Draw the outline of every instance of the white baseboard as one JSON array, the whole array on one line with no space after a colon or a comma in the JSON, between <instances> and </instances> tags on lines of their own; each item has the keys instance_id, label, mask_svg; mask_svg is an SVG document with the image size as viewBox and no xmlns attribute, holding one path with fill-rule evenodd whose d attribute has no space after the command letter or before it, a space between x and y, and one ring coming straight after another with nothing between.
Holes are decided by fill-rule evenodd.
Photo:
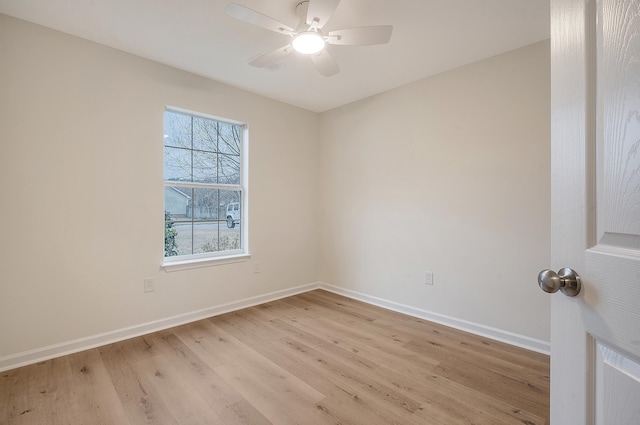
<instances>
[{"instance_id":1,"label":"white baseboard","mask_svg":"<svg viewBox=\"0 0 640 425\"><path fill-rule=\"evenodd\" d=\"M207 308L134 326L74 340L14 354L0 358L0 371L3 371L78 352L169 328L249 307L320 288L320 283L311 283L244 299Z\"/></svg>"},{"instance_id":2,"label":"white baseboard","mask_svg":"<svg viewBox=\"0 0 640 425\"><path fill-rule=\"evenodd\" d=\"M320 288L328 291L387 309L437 323L484 337L544 354L550 355L550 342L525 336L499 329L464 320L452 317L391 301L321 282L319 285Z\"/></svg>"},{"instance_id":3,"label":"white baseboard","mask_svg":"<svg viewBox=\"0 0 640 425\"><path fill-rule=\"evenodd\" d=\"M200 310L121 329L10 355L0 358L0 372L7 370L124 340L222 314L310 291L317 289L322 289L387 309L423 319L530 350L550 355L550 346L549 342L532 338L506 331L436 313L357 292L322 282L316 282L248 298Z\"/></svg>"}]
</instances>

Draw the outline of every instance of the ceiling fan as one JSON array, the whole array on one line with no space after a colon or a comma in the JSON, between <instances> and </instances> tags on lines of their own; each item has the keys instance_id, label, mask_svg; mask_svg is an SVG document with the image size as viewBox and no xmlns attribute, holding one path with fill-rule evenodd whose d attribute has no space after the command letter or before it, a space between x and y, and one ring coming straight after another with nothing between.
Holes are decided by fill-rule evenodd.
<instances>
[{"instance_id":1,"label":"ceiling fan","mask_svg":"<svg viewBox=\"0 0 640 425\"><path fill-rule=\"evenodd\" d=\"M289 55L296 51L309 56L320 74L328 77L340 72L338 64L330 53L325 49L326 44L337 45L375 45L388 43L393 29L391 25L368 26L331 31L325 34L322 29L332 16L341 0L304 0L297 4L296 13L300 19L298 26L294 29L272 18L254 10L233 2L226 7L225 12L228 16L253 25L291 37L291 42L284 46L255 58L249 64L259 68L268 66Z\"/></svg>"}]
</instances>

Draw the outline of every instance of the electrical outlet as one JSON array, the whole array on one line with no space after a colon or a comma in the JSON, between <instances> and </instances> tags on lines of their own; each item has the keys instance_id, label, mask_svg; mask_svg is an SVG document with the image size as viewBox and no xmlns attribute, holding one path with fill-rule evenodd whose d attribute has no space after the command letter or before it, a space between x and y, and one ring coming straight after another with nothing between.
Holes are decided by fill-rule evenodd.
<instances>
[{"instance_id":1,"label":"electrical outlet","mask_svg":"<svg viewBox=\"0 0 640 425\"><path fill-rule=\"evenodd\" d=\"M260 273L261 271L261 266L259 262L254 262L253 265L253 273Z\"/></svg>"},{"instance_id":2,"label":"electrical outlet","mask_svg":"<svg viewBox=\"0 0 640 425\"><path fill-rule=\"evenodd\" d=\"M144 292L146 293L155 291L155 279L151 278L145 278L144 281Z\"/></svg>"},{"instance_id":3,"label":"electrical outlet","mask_svg":"<svg viewBox=\"0 0 640 425\"><path fill-rule=\"evenodd\" d=\"M424 279L424 283L428 285L433 285L434 283L433 277L433 273L430 271L425 271Z\"/></svg>"}]
</instances>

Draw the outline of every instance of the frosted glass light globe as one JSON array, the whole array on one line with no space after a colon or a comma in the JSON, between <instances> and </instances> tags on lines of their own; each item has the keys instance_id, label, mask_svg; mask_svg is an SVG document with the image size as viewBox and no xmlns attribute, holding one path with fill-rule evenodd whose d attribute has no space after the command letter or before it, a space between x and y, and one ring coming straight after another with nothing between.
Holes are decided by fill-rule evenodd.
<instances>
[{"instance_id":1,"label":"frosted glass light globe","mask_svg":"<svg viewBox=\"0 0 640 425\"><path fill-rule=\"evenodd\" d=\"M325 42L322 36L316 32L312 31L307 31L299 34L294 37L292 44L294 49L298 52L305 54L312 54L320 52L325 46Z\"/></svg>"}]
</instances>

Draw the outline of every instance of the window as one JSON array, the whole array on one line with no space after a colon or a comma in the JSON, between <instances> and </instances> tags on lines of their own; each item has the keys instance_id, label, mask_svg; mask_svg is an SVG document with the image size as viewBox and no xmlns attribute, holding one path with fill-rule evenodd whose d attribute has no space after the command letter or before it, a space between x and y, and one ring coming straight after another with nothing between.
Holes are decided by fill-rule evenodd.
<instances>
[{"instance_id":1,"label":"window","mask_svg":"<svg viewBox=\"0 0 640 425\"><path fill-rule=\"evenodd\" d=\"M246 125L175 109L166 109L164 116L164 229L165 236L164 261L165 267L173 264L198 263L246 255L246 191L244 154Z\"/></svg>"}]
</instances>

